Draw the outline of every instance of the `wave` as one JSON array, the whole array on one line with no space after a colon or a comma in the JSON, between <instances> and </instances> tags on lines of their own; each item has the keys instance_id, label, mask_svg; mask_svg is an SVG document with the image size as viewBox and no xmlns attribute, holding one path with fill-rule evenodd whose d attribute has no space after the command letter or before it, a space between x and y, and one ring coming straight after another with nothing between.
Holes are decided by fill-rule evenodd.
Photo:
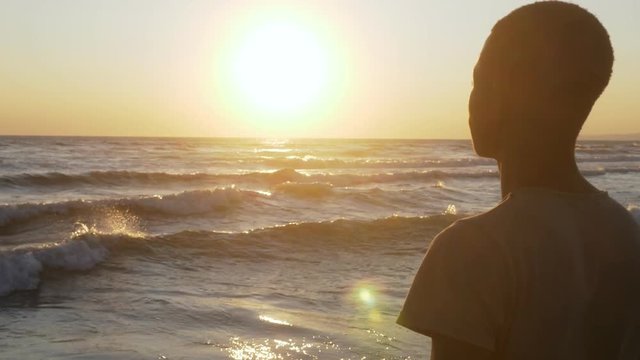
<instances>
[{"instance_id":1,"label":"wave","mask_svg":"<svg viewBox=\"0 0 640 360\"><path fill-rule=\"evenodd\" d=\"M614 154L637 154L637 148L640 147L637 142L632 142L624 141L620 142L614 141L607 141L605 142L589 142L591 143L578 142L576 145L576 153L581 154L607 155Z\"/></svg>"},{"instance_id":2,"label":"wave","mask_svg":"<svg viewBox=\"0 0 640 360\"><path fill-rule=\"evenodd\" d=\"M45 203L28 203L5 205L0 205L0 234L12 234L23 230L29 224L41 221L47 222L64 220L71 223L92 218L110 218L118 214L125 214L129 217L140 219L166 219L219 213L222 217L230 211L241 209L244 205L249 204L248 210L254 213L263 200L272 199L282 201L297 199L312 201L331 196L336 196L336 200L349 198L364 202L381 198L385 191L377 187L360 191L335 192L333 184L325 182L297 182L287 181L274 186L268 191L264 191L240 189L234 186L203 190L192 190L164 195L142 196L94 200L74 200ZM349 184L354 184L354 179L344 179Z\"/></svg>"},{"instance_id":3,"label":"wave","mask_svg":"<svg viewBox=\"0 0 640 360\"><path fill-rule=\"evenodd\" d=\"M299 197L306 198L316 198L325 197L333 193L333 185L329 183L316 182L308 183L286 182L275 186L274 192L278 193L282 193Z\"/></svg>"},{"instance_id":4,"label":"wave","mask_svg":"<svg viewBox=\"0 0 640 360\"><path fill-rule=\"evenodd\" d=\"M391 159L387 158L375 159L368 159L364 156L350 159L340 158L320 158L309 155L305 156L267 157L242 159L238 161L244 164L253 164L275 168L312 169L417 169L425 170L444 168L471 168L479 166L495 166L496 162L492 159L476 157L445 159ZM632 150L627 152L623 151L599 152L578 151L578 163L601 162L640 162L640 154Z\"/></svg>"},{"instance_id":5,"label":"wave","mask_svg":"<svg viewBox=\"0 0 640 360\"><path fill-rule=\"evenodd\" d=\"M191 173L144 172L126 171L95 171L77 174L68 174L57 172L38 174L21 174L0 176L0 187L10 188L35 187L62 187L87 186L98 186L149 185L159 185L189 183L209 183L213 184L242 182L276 184L304 178L303 174L297 172L293 169L286 169L270 172L255 172L244 174L225 174Z\"/></svg>"},{"instance_id":6,"label":"wave","mask_svg":"<svg viewBox=\"0 0 640 360\"><path fill-rule=\"evenodd\" d=\"M602 176L608 174L627 174L640 173L640 166L636 167L628 167L608 168L582 169L580 172L585 176Z\"/></svg>"},{"instance_id":7,"label":"wave","mask_svg":"<svg viewBox=\"0 0 640 360\"><path fill-rule=\"evenodd\" d=\"M72 218L79 215L96 214L111 209L142 217L155 217L188 216L206 214L236 209L247 203L258 204L260 200L275 195L282 195L311 201L330 196L349 196L355 194L360 201L368 201L381 198L386 191L377 187L360 189L366 192L350 188L362 185L393 183L424 183L436 188L443 188L442 181L453 179L469 179L498 178L497 170L489 170L473 172L449 172L438 170L414 172L364 174L303 174L292 169L283 169L274 172L220 175L194 174L153 174L118 172L99 173L99 175L113 180L123 175L127 178L132 177L147 177L158 176L161 180L167 176L176 178L191 177L226 179L222 183L234 185L201 190L189 190L173 194L96 200L74 200L46 203L29 203L0 205L0 234L11 233L13 225L21 225L47 217L62 218ZM623 167L607 169L586 169L581 172L587 176L598 176L610 173L639 173L640 168ZM234 184L243 182L262 187L268 191L245 190L237 188ZM80 178L96 175L85 174ZM339 191L335 188L345 188ZM57 175L50 178L55 179Z\"/></svg>"},{"instance_id":8,"label":"wave","mask_svg":"<svg viewBox=\"0 0 640 360\"><path fill-rule=\"evenodd\" d=\"M58 172L54 172L41 174L31 174L27 173L0 177L0 186L9 187L48 186L57 186L66 185L70 186L87 185L114 185L136 183L156 183L187 182L209 180L211 176L203 173L177 174L158 172L154 173L127 171L93 171L91 172L76 174L67 174Z\"/></svg>"},{"instance_id":9,"label":"wave","mask_svg":"<svg viewBox=\"0 0 640 360\"><path fill-rule=\"evenodd\" d=\"M242 174L235 175L234 179L249 178L254 181L264 181L260 185L266 184L266 191L240 189L234 185L204 190L189 190L165 195L139 196L93 200L70 200L58 202L35 202L0 205L0 234L10 234L23 230L25 225L38 221L68 220L73 222L91 217L106 215L113 211L130 215L140 218L168 218L178 216L194 216L238 209L246 204L259 205L262 199L289 200L286 198L295 198L312 201L334 195L337 200L349 198L364 202L381 198L386 191L377 187L358 190L349 187L379 183L406 182L435 182L436 187L445 179L452 177L482 178L498 176L496 171L454 174L436 170L427 172L389 173L366 175L340 174L322 174L306 175L289 168L274 172ZM340 192L335 191L336 187L347 188Z\"/></svg>"},{"instance_id":10,"label":"wave","mask_svg":"<svg viewBox=\"0 0 640 360\"><path fill-rule=\"evenodd\" d=\"M389 172L366 175L362 174L321 174L307 175L299 172L292 168L285 168L280 170L269 172L254 172L242 174L222 174L192 173L182 174L117 171L93 172L78 174L50 173L42 174L24 174L4 176L0 177L0 188L56 187L97 186L154 185L183 184L225 185L241 183L274 186L289 182L325 182L340 186L348 186L369 183L415 180L425 180L446 178L491 177L497 176L497 171L493 170L470 172L449 172L438 170L415 171L409 172Z\"/></svg>"},{"instance_id":11,"label":"wave","mask_svg":"<svg viewBox=\"0 0 640 360\"><path fill-rule=\"evenodd\" d=\"M245 204L252 205L246 209L254 212L262 200L273 199L285 201L292 199L313 201L330 196L340 196L340 199L351 198L363 202L368 202L383 196L386 191L376 187L355 192L339 193L334 191L334 185L324 182L299 183L287 181L273 187L268 191L264 191L240 189L234 186L203 190L192 190L164 195L143 196L94 200L74 200L44 203L28 203L5 205L0 205L0 235L8 235L23 231L27 225L40 221L66 221L71 223L88 219L109 218L119 217L124 214L127 218L144 219L168 219L219 213L223 217L229 211L240 209Z\"/></svg>"},{"instance_id":12,"label":"wave","mask_svg":"<svg viewBox=\"0 0 640 360\"><path fill-rule=\"evenodd\" d=\"M586 157L582 156L577 156L578 163L601 162L607 163L610 162L627 162L636 163L640 161L640 155L617 155L603 156L597 155L599 156L590 156Z\"/></svg>"},{"instance_id":13,"label":"wave","mask_svg":"<svg viewBox=\"0 0 640 360\"><path fill-rule=\"evenodd\" d=\"M103 242L109 238L115 237L106 233L104 237L97 237L75 236L65 241L30 247L23 247L8 251L0 252L0 297L14 291L34 289L39 285L41 272L47 268L62 269L76 271L89 270L99 263L105 260L109 253Z\"/></svg>"},{"instance_id":14,"label":"wave","mask_svg":"<svg viewBox=\"0 0 640 360\"><path fill-rule=\"evenodd\" d=\"M361 159L347 160L336 158L318 158L311 156L290 156L285 158L261 158L257 159L243 160L244 164L248 162L271 167L278 168L313 169L405 169L409 168L418 169L447 168L470 167L486 165L495 165L495 161L490 159L480 158L444 159L440 160L430 159L401 160L389 159Z\"/></svg>"},{"instance_id":15,"label":"wave","mask_svg":"<svg viewBox=\"0 0 640 360\"><path fill-rule=\"evenodd\" d=\"M34 220L47 216L67 217L79 214L85 214L107 209L113 209L140 214L150 215L159 214L173 216L183 216L201 214L231 209L240 205L245 201L267 196L257 191L241 190L232 187L204 190L185 191L177 194L146 196L131 198L96 200L92 201L86 200L76 200L53 203L27 203L15 205L0 205L0 231L4 228Z\"/></svg>"},{"instance_id":16,"label":"wave","mask_svg":"<svg viewBox=\"0 0 640 360\"><path fill-rule=\"evenodd\" d=\"M357 220L341 219L332 221L297 223L257 229L245 232L185 231L173 234L151 235L121 230L110 233L102 233L81 224L68 238L46 244L17 247L13 249L0 251L0 296L19 290L35 289L40 283L42 274L48 270L59 269L71 271L87 271L113 256L142 255L146 261L168 261L181 257L193 260L196 256L222 260L241 261L318 261L319 254L323 253L330 257L343 252L356 252L365 254L372 251L391 256L413 255L426 249L428 242L436 233L463 216L449 213L440 215L413 217L394 216L372 220ZM640 208L633 205L627 208L640 224Z\"/></svg>"},{"instance_id":17,"label":"wave","mask_svg":"<svg viewBox=\"0 0 640 360\"><path fill-rule=\"evenodd\" d=\"M426 247L426 239L458 218L453 215L438 215L429 217L389 217L370 221L340 220L312 223L297 223L238 233L226 233L206 231L185 231L174 234L151 236L128 232L101 233L82 225L67 239L46 244L17 247L11 250L0 251L0 297L15 291L34 289L39 285L42 273L53 268L71 271L83 271L91 269L111 256L141 253L156 256L164 252L167 259L183 256L193 257L195 252L200 256L229 259L247 258L256 261L275 259L310 261L311 257L304 255L305 250L316 255L319 251L353 251L355 247L359 251L370 249L375 245L392 248L394 252L403 251L414 253Z\"/></svg>"},{"instance_id":18,"label":"wave","mask_svg":"<svg viewBox=\"0 0 640 360\"><path fill-rule=\"evenodd\" d=\"M180 174L160 172L108 171L98 171L76 174L67 174L58 172L39 174L21 174L0 176L0 189L50 188L57 190L82 186L104 187L121 186L165 186L174 184L179 185L218 186L236 184L246 184L266 186L276 186L286 183L327 183L336 186L355 186L364 184L387 183L403 181L434 181L446 179L465 179L498 177L498 172L494 169L479 169L468 171L442 170L436 169L416 171L393 171L368 174L355 174L351 173L337 174L326 173L316 174L304 174L292 168L284 168L276 171L235 174L185 173ZM609 173L640 173L640 166L620 166L618 167L600 167L596 169L584 169L583 174L590 176L603 175Z\"/></svg>"}]
</instances>

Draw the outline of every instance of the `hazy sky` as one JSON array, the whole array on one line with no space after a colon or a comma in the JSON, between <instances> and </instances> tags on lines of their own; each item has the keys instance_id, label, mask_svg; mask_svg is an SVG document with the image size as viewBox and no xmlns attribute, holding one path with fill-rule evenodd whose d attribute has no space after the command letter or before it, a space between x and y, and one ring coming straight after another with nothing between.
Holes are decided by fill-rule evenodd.
<instances>
[{"instance_id":1,"label":"hazy sky","mask_svg":"<svg viewBox=\"0 0 640 360\"><path fill-rule=\"evenodd\" d=\"M0 134L175 136L215 136L467 138L467 99L471 84L471 71L484 41L496 20L529 1L474 1L321 0L315 1L115 0L0 0ZM584 134L640 133L640 68L640 21L640 0L585 0L576 2L597 15L610 32L616 55L613 79L588 120Z\"/></svg>"}]
</instances>

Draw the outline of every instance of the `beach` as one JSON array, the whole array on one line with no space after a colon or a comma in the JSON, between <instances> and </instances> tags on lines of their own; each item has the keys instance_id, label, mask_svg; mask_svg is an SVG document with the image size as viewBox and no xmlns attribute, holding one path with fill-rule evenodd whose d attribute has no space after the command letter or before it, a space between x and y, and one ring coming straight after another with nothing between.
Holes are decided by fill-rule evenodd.
<instances>
[{"instance_id":1,"label":"beach","mask_svg":"<svg viewBox=\"0 0 640 360\"><path fill-rule=\"evenodd\" d=\"M501 201L496 162L475 156L470 140L262 139L200 138L0 137L0 352L1 359L421 359L431 348L427 339L394 324L414 275L433 236L456 220L488 210ZM640 141L579 141L576 154L580 169L589 181L626 207L640 223Z\"/></svg>"}]
</instances>

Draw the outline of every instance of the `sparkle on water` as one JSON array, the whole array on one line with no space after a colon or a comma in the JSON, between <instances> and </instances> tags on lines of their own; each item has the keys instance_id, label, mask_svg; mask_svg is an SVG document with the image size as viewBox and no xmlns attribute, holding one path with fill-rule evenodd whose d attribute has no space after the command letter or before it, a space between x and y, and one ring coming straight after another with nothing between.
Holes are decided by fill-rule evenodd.
<instances>
[{"instance_id":1,"label":"sparkle on water","mask_svg":"<svg viewBox=\"0 0 640 360\"><path fill-rule=\"evenodd\" d=\"M451 205L448 205L446 210L444 212L445 215L456 215L457 213L457 209L455 205L453 204L449 204Z\"/></svg>"},{"instance_id":2,"label":"sparkle on water","mask_svg":"<svg viewBox=\"0 0 640 360\"><path fill-rule=\"evenodd\" d=\"M280 320L266 315L259 315L259 319L262 321L277 325L288 326L292 326L292 324L284 320Z\"/></svg>"},{"instance_id":3,"label":"sparkle on water","mask_svg":"<svg viewBox=\"0 0 640 360\"><path fill-rule=\"evenodd\" d=\"M332 342L316 338L308 339L303 338L301 341L290 339L283 340L279 339L249 340L244 340L238 337L234 337L230 339L230 345L224 349L231 359L240 360L252 359L257 360L288 359L292 358L297 359L321 359L323 354L329 354L329 356L341 352L340 346Z\"/></svg>"}]
</instances>

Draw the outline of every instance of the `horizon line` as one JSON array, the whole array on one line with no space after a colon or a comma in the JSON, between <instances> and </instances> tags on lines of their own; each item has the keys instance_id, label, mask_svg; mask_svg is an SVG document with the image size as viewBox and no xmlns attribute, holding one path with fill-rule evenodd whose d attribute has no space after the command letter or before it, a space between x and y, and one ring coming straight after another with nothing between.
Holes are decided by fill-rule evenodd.
<instances>
[{"instance_id":1,"label":"horizon line","mask_svg":"<svg viewBox=\"0 0 640 360\"><path fill-rule=\"evenodd\" d=\"M421 140L454 141L472 141L471 137L463 138L430 138L380 137L317 137L295 136L290 137L280 136L267 136L263 137L257 136L194 136L148 135L55 135L33 134L0 134L1 138L8 138L12 137L17 138L107 138L156 139L226 139L230 140L249 139L268 139L291 140L399 140L410 141ZM613 134L579 135L578 140L622 141L640 141L640 133L632 133L630 134Z\"/></svg>"}]
</instances>

